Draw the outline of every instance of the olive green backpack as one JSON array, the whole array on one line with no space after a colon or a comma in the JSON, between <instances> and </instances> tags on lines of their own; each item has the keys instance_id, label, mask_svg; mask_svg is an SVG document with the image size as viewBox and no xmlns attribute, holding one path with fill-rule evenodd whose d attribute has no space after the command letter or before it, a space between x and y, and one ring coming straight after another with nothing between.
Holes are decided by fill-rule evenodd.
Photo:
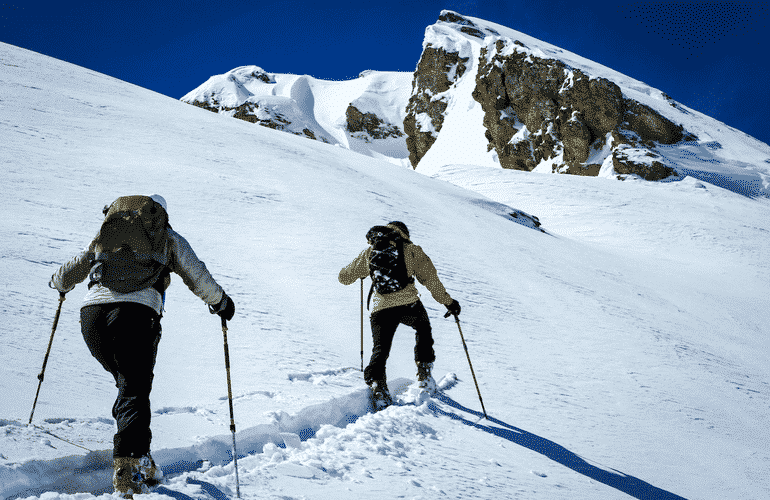
<instances>
[{"instance_id":1,"label":"olive green backpack","mask_svg":"<svg viewBox=\"0 0 770 500\"><path fill-rule=\"evenodd\" d=\"M148 196L135 195L119 197L112 204L105 208L105 218L95 241L94 262L91 270L89 288L97 283L119 293L131 293L154 285L161 281L159 290L162 294L166 286L162 283L168 275L166 245L168 237L168 215L163 207Z\"/></svg>"}]
</instances>

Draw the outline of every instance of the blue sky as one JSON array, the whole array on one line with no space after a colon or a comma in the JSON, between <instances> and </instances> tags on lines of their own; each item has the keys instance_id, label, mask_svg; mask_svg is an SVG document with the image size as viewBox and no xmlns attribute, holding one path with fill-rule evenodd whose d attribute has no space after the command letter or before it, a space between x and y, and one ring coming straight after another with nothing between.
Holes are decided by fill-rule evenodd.
<instances>
[{"instance_id":1,"label":"blue sky","mask_svg":"<svg viewBox=\"0 0 770 500\"><path fill-rule=\"evenodd\" d=\"M714 117L765 142L770 144L770 97L770 59L766 34L770 20L770 1L646 1L628 0L583 2L557 0L545 2L527 0L493 1L446 0L342 2L266 1L118 1L0 1L0 41L28 49L98 71L178 99L213 75L223 73L237 66L256 64L269 72L303 74L333 81L354 78L363 70L414 71L420 55L425 27L436 22L442 8L506 25L610 67L664 91L677 101Z\"/></svg>"}]
</instances>

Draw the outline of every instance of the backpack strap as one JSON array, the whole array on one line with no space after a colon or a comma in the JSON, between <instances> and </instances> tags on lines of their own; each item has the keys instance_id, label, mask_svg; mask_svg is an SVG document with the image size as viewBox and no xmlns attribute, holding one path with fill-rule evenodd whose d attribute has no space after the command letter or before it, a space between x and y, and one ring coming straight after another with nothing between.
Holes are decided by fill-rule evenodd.
<instances>
[{"instance_id":1,"label":"backpack strap","mask_svg":"<svg viewBox=\"0 0 770 500\"><path fill-rule=\"evenodd\" d=\"M404 245L407 242L411 242L400 237L396 243L398 255L398 259L402 262L403 266L403 281L408 284L414 283L414 277L409 276L406 264L406 260L405 256Z\"/></svg>"},{"instance_id":2,"label":"backpack strap","mask_svg":"<svg viewBox=\"0 0 770 500\"><path fill-rule=\"evenodd\" d=\"M373 281L372 281L368 295L367 302L367 311L369 310L371 297L374 291L374 285Z\"/></svg>"}]
</instances>

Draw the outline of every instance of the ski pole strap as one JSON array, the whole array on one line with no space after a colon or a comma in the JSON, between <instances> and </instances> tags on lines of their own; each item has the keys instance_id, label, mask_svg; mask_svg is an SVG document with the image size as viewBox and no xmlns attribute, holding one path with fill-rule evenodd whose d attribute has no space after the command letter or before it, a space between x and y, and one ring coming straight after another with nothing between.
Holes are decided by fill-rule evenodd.
<instances>
[{"instance_id":1,"label":"ski pole strap","mask_svg":"<svg viewBox=\"0 0 770 500\"><path fill-rule=\"evenodd\" d=\"M373 293L374 289L374 283L373 280L368 294L367 301L367 310L369 310L371 297ZM362 282L363 284L363 279Z\"/></svg>"}]
</instances>

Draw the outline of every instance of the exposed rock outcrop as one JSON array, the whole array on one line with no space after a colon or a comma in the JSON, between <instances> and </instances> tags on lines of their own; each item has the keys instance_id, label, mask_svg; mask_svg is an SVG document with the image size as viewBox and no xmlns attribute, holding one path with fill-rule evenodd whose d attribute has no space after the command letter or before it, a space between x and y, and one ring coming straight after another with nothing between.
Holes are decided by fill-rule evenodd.
<instances>
[{"instance_id":1,"label":"exposed rock outcrop","mask_svg":"<svg viewBox=\"0 0 770 500\"><path fill-rule=\"evenodd\" d=\"M584 121L582 115L579 111L575 111L572 116L561 128L561 132L564 152L563 157L564 162L569 166L579 166L586 162L589 156L589 151L592 141L592 134L590 128Z\"/></svg>"},{"instance_id":2,"label":"exposed rock outcrop","mask_svg":"<svg viewBox=\"0 0 770 500\"><path fill-rule=\"evenodd\" d=\"M606 78L592 76L557 59L547 57L544 52L521 41L501 36L489 28L452 11L443 11L436 26L452 40L435 47L429 27L423 53L414 75L413 88L404 125L412 166L416 166L433 144L440 132L451 91L447 91L472 63L444 49L466 43L481 44L473 99L482 105L483 123L489 151L494 150L502 167L530 171L541 165L550 165L551 171L579 175L598 175L603 165L609 168L610 156L616 173L622 175L634 174L650 180L677 174L655 150L657 144L672 144L695 138L655 110L624 95L618 84ZM621 150L629 147L642 152L629 155ZM662 95L672 106L677 107L668 96ZM646 161L654 156L657 161Z\"/></svg>"},{"instance_id":3,"label":"exposed rock outcrop","mask_svg":"<svg viewBox=\"0 0 770 500\"><path fill-rule=\"evenodd\" d=\"M624 118L628 125L627 129L636 132L644 143L652 148L654 142L658 142L662 144L674 144L686 139L682 125L676 125L662 116L658 113L650 108L635 101L627 99L627 109Z\"/></svg>"},{"instance_id":4,"label":"exposed rock outcrop","mask_svg":"<svg viewBox=\"0 0 770 500\"><path fill-rule=\"evenodd\" d=\"M448 52L440 47L436 48L429 44L423 52L414 75L412 87L412 93L406 108L407 115L404 121L404 131L407 136L406 141L411 164L414 168L434 143L443 123L445 111L448 105L448 97L442 94L448 90L452 84L464 74L468 58L460 57L459 52Z\"/></svg>"},{"instance_id":5,"label":"exposed rock outcrop","mask_svg":"<svg viewBox=\"0 0 770 500\"><path fill-rule=\"evenodd\" d=\"M284 130L286 126L292 122L279 113L275 112L264 104L248 102L232 109L224 108L221 110L225 111L234 111L232 117L278 130Z\"/></svg>"},{"instance_id":6,"label":"exposed rock outcrop","mask_svg":"<svg viewBox=\"0 0 770 500\"><path fill-rule=\"evenodd\" d=\"M219 103L214 99L210 101L202 101L196 100L189 103L197 107L208 110L215 113L218 113L220 108Z\"/></svg>"},{"instance_id":7,"label":"exposed rock outcrop","mask_svg":"<svg viewBox=\"0 0 770 500\"><path fill-rule=\"evenodd\" d=\"M553 171L578 175L598 175L602 162L587 164L593 148L601 145L610 132L619 144L644 147L652 152L656 143L673 144L686 139L683 127L675 124L647 106L625 97L618 85L604 78L591 78L579 69L570 68L559 60L536 57L523 42L498 39L495 44L482 49L473 98L482 105L490 148L494 148L503 167L530 171L544 160L553 160ZM613 163L618 174L635 174L649 180L657 180L676 173L661 162L641 163L634 161L617 149L612 149ZM530 149L521 144L525 137L530 144ZM636 136L636 141L629 140L629 135Z\"/></svg>"},{"instance_id":8,"label":"exposed rock outcrop","mask_svg":"<svg viewBox=\"0 0 770 500\"><path fill-rule=\"evenodd\" d=\"M363 113L352 104L347 107L346 114L347 130L351 133L365 132L369 136L374 139L384 139L390 137L401 137L404 135L401 131L398 126L388 123L381 119L376 114L369 112Z\"/></svg>"},{"instance_id":9,"label":"exposed rock outcrop","mask_svg":"<svg viewBox=\"0 0 770 500\"><path fill-rule=\"evenodd\" d=\"M271 89L277 84L275 77L257 66L242 66L222 75L210 78L208 82L181 99L198 107L270 128L317 140L328 142L327 138L312 129L309 121L300 108L295 100L288 96L271 95Z\"/></svg>"},{"instance_id":10,"label":"exposed rock outcrop","mask_svg":"<svg viewBox=\"0 0 770 500\"><path fill-rule=\"evenodd\" d=\"M654 160L660 157L648 150L627 147L619 149L612 150L612 158L614 169L617 174L634 174L639 176L646 180L653 181L661 180L677 174L676 171L660 162Z\"/></svg>"},{"instance_id":11,"label":"exposed rock outcrop","mask_svg":"<svg viewBox=\"0 0 770 500\"><path fill-rule=\"evenodd\" d=\"M487 28L483 31L472 21L452 11L443 11L439 17L439 21L456 24L460 25L460 32L479 38L484 39L487 33L489 33L497 35L498 33L494 30Z\"/></svg>"},{"instance_id":12,"label":"exposed rock outcrop","mask_svg":"<svg viewBox=\"0 0 770 500\"><path fill-rule=\"evenodd\" d=\"M300 128L295 124L296 118L292 121L281 108L292 107L293 102L269 102L265 100L249 101L235 107L229 107L220 105L215 97L206 102L195 100L191 104L213 112L230 114L232 117L273 129L287 132L315 140L328 141L325 137L317 137L315 133L307 127ZM290 113L294 116L298 113Z\"/></svg>"}]
</instances>

